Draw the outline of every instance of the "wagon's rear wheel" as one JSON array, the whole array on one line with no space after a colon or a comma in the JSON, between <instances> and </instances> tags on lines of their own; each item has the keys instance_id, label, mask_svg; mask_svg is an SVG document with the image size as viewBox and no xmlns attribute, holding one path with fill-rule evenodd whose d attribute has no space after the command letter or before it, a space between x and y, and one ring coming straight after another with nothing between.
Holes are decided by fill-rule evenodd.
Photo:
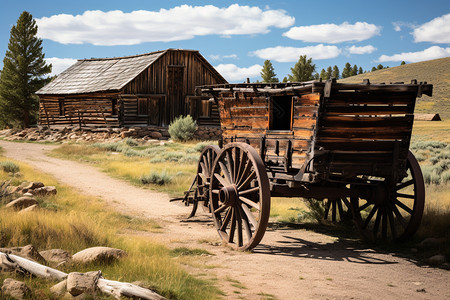
<instances>
[{"instance_id":1,"label":"wagon's rear wheel","mask_svg":"<svg viewBox=\"0 0 450 300\"><path fill-rule=\"evenodd\" d=\"M323 220L330 221L334 223L342 222L351 219L350 202L345 198L327 198L324 204L325 206Z\"/></svg>"},{"instance_id":2,"label":"wagon's rear wheel","mask_svg":"<svg viewBox=\"0 0 450 300\"><path fill-rule=\"evenodd\" d=\"M369 200L365 200L358 198L352 198L351 202L356 224L364 236L374 240L378 239L396 241L403 241L408 239L415 233L419 226L423 214L425 198L425 189L423 176L418 163L413 154L409 152L407 158L407 175L401 182L395 183L390 183L387 181L380 182L375 192L376 196Z\"/></svg>"},{"instance_id":3,"label":"wagon's rear wheel","mask_svg":"<svg viewBox=\"0 0 450 300\"><path fill-rule=\"evenodd\" d=\"M264 163L256 151L249 145L242 143L230 143L225 146L214 163L210 186L210 204L215 225L222 240L233 248L240 250L248 250L254 248L262 239L266 229L268 222L270 210L270 189L269 182Z\"/></svg>"},{"instance_id":4,"label":"wagon's rear wheel","mask_svg":"<svg viewBox=\"0 0 450 300\"><path fill-rule=\"evenodd\" d=\"M196 189L194 192L193 208L189 217L193 217L196 212L198 207L198 203L201 202L201 206L205 212L209 212L209 187L211 174L214 161L221 149L216 145L208 145L202 150L198 164L197 168L196 183Z\"/></svg>"}]
</instances>

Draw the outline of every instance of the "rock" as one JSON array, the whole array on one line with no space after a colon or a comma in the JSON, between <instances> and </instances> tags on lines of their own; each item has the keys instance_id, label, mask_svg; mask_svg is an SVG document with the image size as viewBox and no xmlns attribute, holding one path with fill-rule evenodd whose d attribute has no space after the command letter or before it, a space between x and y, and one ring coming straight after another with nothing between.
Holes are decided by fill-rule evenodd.
<instances>
[{"instance_id":1,"label":"rock","mask_svg":"<svg viewBox=\"0 0 450 300\"><path fill-rule=\"evenodd\" d=\"M67 290L72 296L76 296L80 295L84 293L91 294L95 294L98 279L101 275L101 271L94 271L92 272L83 273L75 272L69 273L67 279Z\"/></svg>"},{"instance_id":2,"label":"rock","mask_svg":"<svg viewBox=\"0 0 450 300\"><path fill-rule=\"evenodd\" d=\"M445 256L440 254L436 255L435 255L427 259L427 262L431 265L441 265L445 263L446 261Z\"/></svg>"},{"instance_id":3,"label":"rock","mask_svg":"<svg viewBox=\"0 0 450 300\"><path fill-rule=\"evenodd\" d=\"M34 205L38 204L38 203L35 199L28 197L24 196L12 201L5 206L7 208L12 208L16 210L20 210L28 207Z\"/></svg>"},{"instance_id":4,"label":"rock","mask_svg":"<svg viewBox=\"0 0 450 300\"><path fill-rule=\"evenodd\" d=\"M445 243L447 239L443 238L436 238L430 237L432 238L427 238L418 244L419 247L422 248L434 247L439 246Z\"/></svg>"},{"instance_id":5,"label":"rock","mask_svg":"<svg viewBox=\"0 0 450 300\"><path fill-rule=\"evenodd\" d=\"M0 248L0 251L4 253L16 255L25 258L29 259L45 264L46 260L42 257L36 248L32 245L28 245L23 247L3 248Z\"/></svg>"},{"instance_id":6,"label":"rock","mask_svg":"<svg viewBox=\"0 0 450 300\"><path fill-rule=\"evenodd\" d=\"M73 255L72 258L74 262L87 263L95 262L104 263L109 263L124 256L126 256L126 252L122 250L113 248L105 247L93 247L81 251Z\"/></svg>"},{"instance_id":7,"label":"rock","mask_svg":"<svg viewBox=\"0 0 450 300\"><path fill-rule=\"evenodd\" d=\"M44 184L41 182L30 182L29 184L24 186L24 190L25 189L33 190L39 188L44 187Z\"/></svg>"},{"instance_id":8,"label":"rock","mask_svg":"<svg viewBox=\"0 0 450 300\"><path fill-rule=\"evenodd\" d=\"M159 132L153 131L155 132L151 132L150 134L151 138L155 139L159 139L162 138L163 135Z\"/></svg>"},{"instance_id":9,"label":"rock","mask_svg":"<svg viewBox=\"0 0 450 300\"><path fill-rule=\"evenodd\" d=\"M7 193L9 194L13 194L21 191L22 189L22 187L18 186L8 186L6 189Z\"/></svg>"},{"instance_id":10,"label":"rock","mask_svg":"<svg viewBox=\"0 0 450 300\"><path fill-rule=\"evenodd\" d=\"M73 258L72 257L67 251L60 249L50 249L52 250L39 251L40 255L48 262L58 264L69 261Z\"/></svg>"},{"instance_id":11,"label":"rock","mask_svg":"<svg viewBox=\"0 0 450 300\"><path fill-rule=\"evenodd\" d=\"M19 211L19 214L21 214L25 213L39 210L39 208L40 208L38 204L37 204L30 206Z\"/></svg>"},{"instance_id":12,"label":"rock","mask_svg":"<svg viewBox=\"0 0 450 300\"><path fill-rule=\"evenodd\" d=\"M23 299L28 298L31 293L31 291L27 285L23 282L19 281L9 278L8 278L4 280L2 288L2 295L7 296L9 296L16 299Z\"/></svg>"},{"instance_id":13,"label":"rock","mask_svg":"<svg viewBox=\"0 0 450 300\"><path fill-rule=\"evenodd\" d=\"M29 192L27 192L23 194L23 196L32 197L33 197L33 194Z\"/></svg>"},{"instance_id":14,"label":"rock","mask_svg":"<svg viewBox=\"0 0 450 300\"><path fill-rule=\"evenodd\" d=\"M50 288L50 293L51 291L52 295L58 298L60 298L66 294L67 290L67 280L64 280L55 285Z\"/></svg>"},{"instance_id":15,"label":"rock","mask_svg":"<svg viewBox=\"0 0 450 300\"><path fill-rule=\"evenodd\" d=\"M45 186L32 190L28 191L32 194L36 196L43 196L56 195L57 193L56 187L52 186Z\"/></svg>"}]
</instances>

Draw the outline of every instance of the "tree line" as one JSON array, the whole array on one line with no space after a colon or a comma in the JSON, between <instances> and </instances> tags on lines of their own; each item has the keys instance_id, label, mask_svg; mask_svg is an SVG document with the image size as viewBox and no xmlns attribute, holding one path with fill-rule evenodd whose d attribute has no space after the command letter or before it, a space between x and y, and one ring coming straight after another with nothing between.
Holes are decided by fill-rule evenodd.
<instances>
[{"instance_id":1,"label":"tree line","mask_svg":"<svg viewBox=\"0 0 450 300\"><path fill-rule=\"evenodd\" d=\"M301 55L295 65L291 69L291 74L289 74L283 78L282 82L298 82L322 79L323 80L327 80L333 78L339 79L366 73L360 65L359 68L356 64L352 66L348 61L341 72L337 65L331 66L321 70L320 73L316 72L316 65L312 62L312 58L309 58L305 55ZM273 66L270 60L265 60L261 73L262 83L270 83L279 82ZM371 68L371 72L378 70L389 68L389 66L384 66L380 64ZM401 64L402 65L406 64L403 60Z\"/></svg>"}]
</instances>

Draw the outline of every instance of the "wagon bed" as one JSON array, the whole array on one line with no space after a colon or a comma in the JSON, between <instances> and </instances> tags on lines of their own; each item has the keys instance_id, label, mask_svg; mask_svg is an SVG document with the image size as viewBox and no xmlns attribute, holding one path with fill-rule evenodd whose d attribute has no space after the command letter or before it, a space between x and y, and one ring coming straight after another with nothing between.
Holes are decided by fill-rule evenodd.
<instances>
[{"instance_id":1,"label":"wagon bed","mask_svg":"<svg viewBox=\"0 0 450 300\"><path fill-rule=\"evenodd\" d=\"M198 172L190 191L194 192L193 201L202 201L204 207L211 211L219 234L226 243L238 249L251 249L259 243L267 225L270 207L270 197L309 197L326 201L325 218L330 217L334 221L343 217L345 210L349 210L362 233L366 236L397 240L407 239L417 228L422 215L424 196L423 179L416 160L409 150L416 96L432 95L432 85L414 80L410 83L372 84L367 80L360 84L343 84L329 80L297 83L255 84L227 84L197 87L197 92L218 104L222 131L221 148L209 147L202 153L199 163Z\"/></svg>"}]
</instances>

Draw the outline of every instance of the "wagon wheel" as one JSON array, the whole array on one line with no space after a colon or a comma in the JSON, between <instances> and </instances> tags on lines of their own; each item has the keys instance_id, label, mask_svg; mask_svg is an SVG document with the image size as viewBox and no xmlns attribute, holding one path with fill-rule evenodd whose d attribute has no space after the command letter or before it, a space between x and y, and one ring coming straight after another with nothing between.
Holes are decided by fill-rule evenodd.
<instances>
[{"instance_id":1,"label":"wagon wheel","mask_svg":"<svg viewBox=\"0 0 450 300\"><path fill-rule=\"evenodd\" d=\"M225 243L238 250L249 250L257 246L263 237L268 223L270 208L270 191L269 182L264 163L256 151L250 145L242 143L231 143L226 145L220 153L215 162L213 168L213 175L211 176L210 203L214 222L220 236Z\"/></svg>"},{"instance_id":2,"label":"wagon wheel","mask_svg":"<svg viewBox=\"0 0 450 300\"><path fill-rule=\"evenodd\" d=\"M327 198L325 202L325 206L323 219L335 223L339 223L351 219L350 202L345 198Z\"/></svg>"},{"instance_id":3,"label":"wagon wheel","mask_svg":"<svg viewBox=\"0 0 450 300\"><path fill-rule=\"evenodd\" d=\"M425 189L423 177L418 163L413 154L409 152L407 158L407 176L397 183L392 184L387 181L381 181L376 190L376 196L369 200L365 200L358 198L351 198L351 202L356 224L360 230L364 237L375 240L381 236L382 240L401 241L406 240L412 236L418 228L423 214L425 197Z\"/></svg>"},{"instance_id":4,"label":"wagon wheel","mask_svg":"<svg viewBox=\"0 0 450 300\"><path fill-rule=\"evenodd\" d=\"M193 200L193 207L189 218L193 217L198 209L198 204L201 200L202 204L201 206L205 212L209 212L209 185L211 174L211 170L215 159L220 151L220 148L216 145L207 145L201 153L197 168L197 174L193 185L197 185L194 191Z\"/></svg>"}]
</instances>

